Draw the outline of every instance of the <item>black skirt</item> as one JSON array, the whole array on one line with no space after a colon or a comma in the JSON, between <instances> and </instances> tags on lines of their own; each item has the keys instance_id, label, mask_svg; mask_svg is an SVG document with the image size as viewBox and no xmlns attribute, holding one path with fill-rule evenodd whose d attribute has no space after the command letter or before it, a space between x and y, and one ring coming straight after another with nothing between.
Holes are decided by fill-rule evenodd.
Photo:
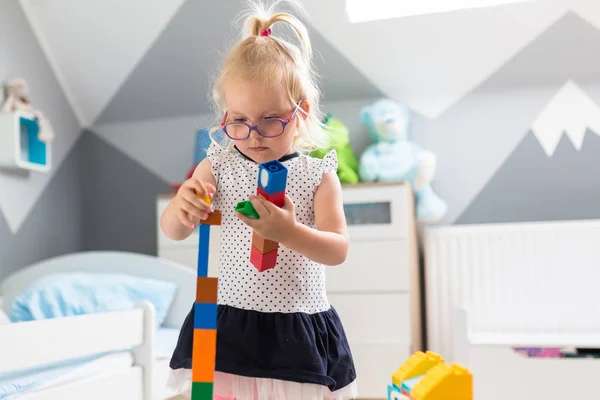
<instances>
[{"instance_id":1,"label":"black skirt","mask_svg":"<svg viewBox=\"0 0 600 400\"><path fill-rule=\"evenodd\" d=\"M311 383L326 386L333 392L351 384L357 378L351 352L339 315L333 307L326 311L314 314L296 313L266 313L219 305L217 320L217 344L216 371L249 377L277 379L303 383ZM191 369L194 316L193 307L185 319L170 365L172 369Z\"/></svg>"}]
</instances>

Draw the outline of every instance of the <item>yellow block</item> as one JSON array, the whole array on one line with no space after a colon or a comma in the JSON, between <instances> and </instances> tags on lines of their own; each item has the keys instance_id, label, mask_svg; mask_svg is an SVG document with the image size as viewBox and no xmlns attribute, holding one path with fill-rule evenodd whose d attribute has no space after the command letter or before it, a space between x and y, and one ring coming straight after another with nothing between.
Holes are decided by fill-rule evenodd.
<instances>
[{"instance_id":1,"label":"yellow block","mask_svg":"<svg viewBox=\"0 0 600 400\"><path fill-rule=\"evenodd\" d=\"M413 388L411 392L412 399L417 400L473 400L472 388L473 382L472 374L465 368L457 364L453 364L449 365L442 363L432 368Z\"/></svg>"},{"instance_id":2,"label":"yellow block","mask_svg":"<svg viewBox=\"0 0 600 400\"><path fill-rule=\"evenodd\" d=\"M203 196L202 197L197 189L196 192L197 196L207 204L211 205L211 200L209 195L207 194ZM206 184L204 186L206 189Z\"/></svg>"},{"instance_id":3,"label":"yellow block","mask_svg":"<svg viewBox=\"0 0 600 400\"><path fill-rule=\"evenodd\" d=\"M402 366L400 366L392 376L392 382L400 388L403 381L420 375L424 375L431 369L437 365L444 363L444 359L439 355L430 351L425 352L418 351L411 356Z\"/></svg>"}]
</instances>

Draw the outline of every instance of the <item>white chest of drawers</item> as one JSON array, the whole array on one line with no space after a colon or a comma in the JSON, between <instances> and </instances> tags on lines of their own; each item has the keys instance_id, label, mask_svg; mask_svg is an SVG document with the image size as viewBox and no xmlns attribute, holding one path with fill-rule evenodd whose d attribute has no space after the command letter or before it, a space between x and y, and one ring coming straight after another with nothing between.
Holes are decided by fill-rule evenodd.
<instances>
[{"instance_id":1,"label":"white chest of drawers","mask_svg":"<svg viewBox=\"0 0 600 400\"><path fill-rule=\"evenodd\" d=\"M418 267L417 244L412 193L408 185L400 183L386 184L362 184L343 187L344 204L350 237L350 249L346 262L338 267L327 267L327 289L329 301L337 310L343 322L357 369L360 398L383 399L387 396L386 388L395 369L407 359L413 351L421 350L421 315ZM173 241L165 237L158 226L158 256L196 268L198 237L195 233L184 241ZM211 227L209 276L217 276L220 238L220 227ZM159 196L157 203L157 221L170 200L169 196Z\"/></svg>"}]
</instances>

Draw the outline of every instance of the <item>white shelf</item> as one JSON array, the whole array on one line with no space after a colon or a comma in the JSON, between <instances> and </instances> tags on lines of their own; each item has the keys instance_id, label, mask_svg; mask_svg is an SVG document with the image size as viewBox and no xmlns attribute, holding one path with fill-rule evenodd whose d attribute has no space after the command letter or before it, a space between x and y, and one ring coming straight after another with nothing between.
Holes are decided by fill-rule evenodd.
<instances>
[{"instance_id":1,"label":"white shelf","mask_svg":"<svg viewBox=\"0 0 600 400\"><path fill-rule=\"evenodd\" d=\"M50 170L51 164L51 152L50 146L38 140L38 132L39 126L35 120L30 114L26 113L14 112L16 113L0 113L0 168L17 169L21 169L33 171L46 172Z\"/></svg>"}]
</instances>

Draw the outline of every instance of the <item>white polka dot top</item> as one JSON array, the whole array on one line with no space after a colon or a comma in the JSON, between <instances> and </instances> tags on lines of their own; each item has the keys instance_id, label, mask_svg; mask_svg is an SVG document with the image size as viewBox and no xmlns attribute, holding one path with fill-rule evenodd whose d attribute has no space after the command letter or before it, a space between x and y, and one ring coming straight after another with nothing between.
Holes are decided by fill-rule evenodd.
<instances>
[{"instance_id":1,"label":"white polka dot top","mask_svg":"<svg viewBox=\"0 0 600 400\"><path fill-rule=\"evenodd\" d=\"M212 144L208 151L208 157L212 164L212 171L217 184L217 192L213 200L213 209L222 211L218 304L263 312L274 312L289 313L300 312L309 314L326 311L330 308L326 295L324 266L286 248L280 244L276 267L260 273L250 262L250 253L252 238L252 229L239 220L235 215L234 209L237 203L248 199L249 195L256 194L258 175L258 164L245 156L236 149L223 149ZM321 160L297 153L278 160L288 169L286 193L294 203L297 221L311 227L315 228L315 219L313 209L313 198L324 172L337 171L337 160L335 151L331 151Z\"/></svg>"}]
</instances>

